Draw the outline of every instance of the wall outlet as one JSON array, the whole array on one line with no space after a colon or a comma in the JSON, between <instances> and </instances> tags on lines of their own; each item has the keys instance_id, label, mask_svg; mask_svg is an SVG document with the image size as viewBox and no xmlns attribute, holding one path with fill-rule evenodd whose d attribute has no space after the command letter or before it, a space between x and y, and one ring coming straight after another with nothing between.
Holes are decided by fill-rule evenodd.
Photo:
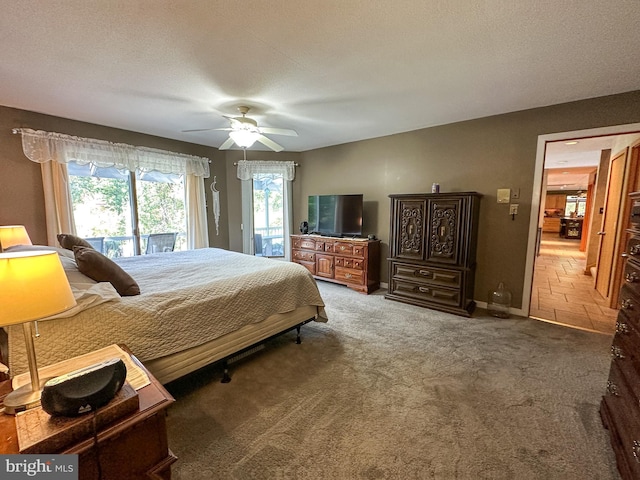
<instances>
[{"instance_id":1,"label":"wall outlet","mask_svg":"<svg viewBox=\"0 0 640 480\"><path fill-rule=\"evenodd\" d=\"M510 209L509 213L510 215L514 215L518 214L518 210L519 204L510 204Z\"/></svg>"}]
</instances>

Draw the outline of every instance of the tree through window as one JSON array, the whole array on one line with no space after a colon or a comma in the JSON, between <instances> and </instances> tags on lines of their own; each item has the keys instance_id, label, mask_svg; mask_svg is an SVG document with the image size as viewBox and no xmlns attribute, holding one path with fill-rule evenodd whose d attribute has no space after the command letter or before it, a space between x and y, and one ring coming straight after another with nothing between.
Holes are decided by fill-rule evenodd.
<instances>
[{"instance_id":1,"label":"tree through window","mask_svg":"<svg viewBox=\"0 0 640 480\"><path fill-rule=\"evenodd\" d=\"M68 167L73 211L77 234L82 237L100 239L104 254L110 257L131 256L145 251L147 235L154 233L178 233L175 250L186 250L186 217L184 175L166 174L154 171L148 172L119 170L114 167L100 168L91 164L81 165L75 162L69 162Z\"/></svg>"}]
</instances>

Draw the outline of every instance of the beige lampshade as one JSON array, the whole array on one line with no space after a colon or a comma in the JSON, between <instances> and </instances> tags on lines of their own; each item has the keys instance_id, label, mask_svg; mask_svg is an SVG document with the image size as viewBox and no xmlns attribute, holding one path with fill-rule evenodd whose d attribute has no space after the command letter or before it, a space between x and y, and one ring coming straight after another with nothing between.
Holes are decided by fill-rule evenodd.
<instances>
[{"instance_id":1,"label":"beige lampshade","mask_svg":"<svg viewBox=\"0 0 640 480\"><path fill-rule=\"evenodd\" d=\"M0 226L0 252L4 249L16 245L32 245L30 238L24 226L18 225L14 225L12 226Z\"/></svg>"},{"instance_id":2,"label":"beige lampshade","mask_svg":"<svg viewBox=\"0 0 640 480\"><path fill-rule=\"evenodd\" d=\"M15 324L41 319L64 311L76 305L76 301L57 253L52 251L0 253L0 326Z\"/></svg>"}]
</instances>

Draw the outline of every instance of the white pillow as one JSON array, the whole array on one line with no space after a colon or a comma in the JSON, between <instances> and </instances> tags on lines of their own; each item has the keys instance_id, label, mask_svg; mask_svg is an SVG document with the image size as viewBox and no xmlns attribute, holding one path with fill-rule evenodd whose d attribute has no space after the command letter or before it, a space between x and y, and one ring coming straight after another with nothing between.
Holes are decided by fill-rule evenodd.
<instances>
[{"instance_id":1,"label":"white pillow","mask_svg":"<svg viewBox=\"0 0 640 480\"><path fill-rule=\"evenodd\" d=\"M79 271L74 255L73 251L62 248L42 245L14 245L3 250L6 252L43 251L56 251L58 254L68 279L71 286L81 289L85 289L99 282L97 282Z\"/></svg>"},{"instance_id":2,"label":"white pillow","mask_svg":"<svg viewBox=\"0 0 640 480\"><path fill-rule=\"evenodd\" d=\"M11 252L34 251L56 251L60 257L66 257L74 260L74 255L72 251L62 248L43 245L14 245L4 249L4 252Z\"/></svg>"}]
</instances>

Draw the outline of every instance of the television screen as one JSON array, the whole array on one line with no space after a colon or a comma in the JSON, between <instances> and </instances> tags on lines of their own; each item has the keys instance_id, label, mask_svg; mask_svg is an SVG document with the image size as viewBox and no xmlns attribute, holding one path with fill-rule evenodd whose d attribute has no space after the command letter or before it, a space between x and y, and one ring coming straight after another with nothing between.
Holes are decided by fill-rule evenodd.
<instances>
[{"instance_id":1,"label":"television screen","mask_svg":"<svg viewBox=\"0 0 640 480\"><path fill-rule=\"evenodd\" d=\"M334 236L350 236L354 237L362 235L363 199L363 194L350 194L348 195L319 195L309 196L308 203L308 214L309 232L323 235Z\"/></svg>"}]
</instances>

